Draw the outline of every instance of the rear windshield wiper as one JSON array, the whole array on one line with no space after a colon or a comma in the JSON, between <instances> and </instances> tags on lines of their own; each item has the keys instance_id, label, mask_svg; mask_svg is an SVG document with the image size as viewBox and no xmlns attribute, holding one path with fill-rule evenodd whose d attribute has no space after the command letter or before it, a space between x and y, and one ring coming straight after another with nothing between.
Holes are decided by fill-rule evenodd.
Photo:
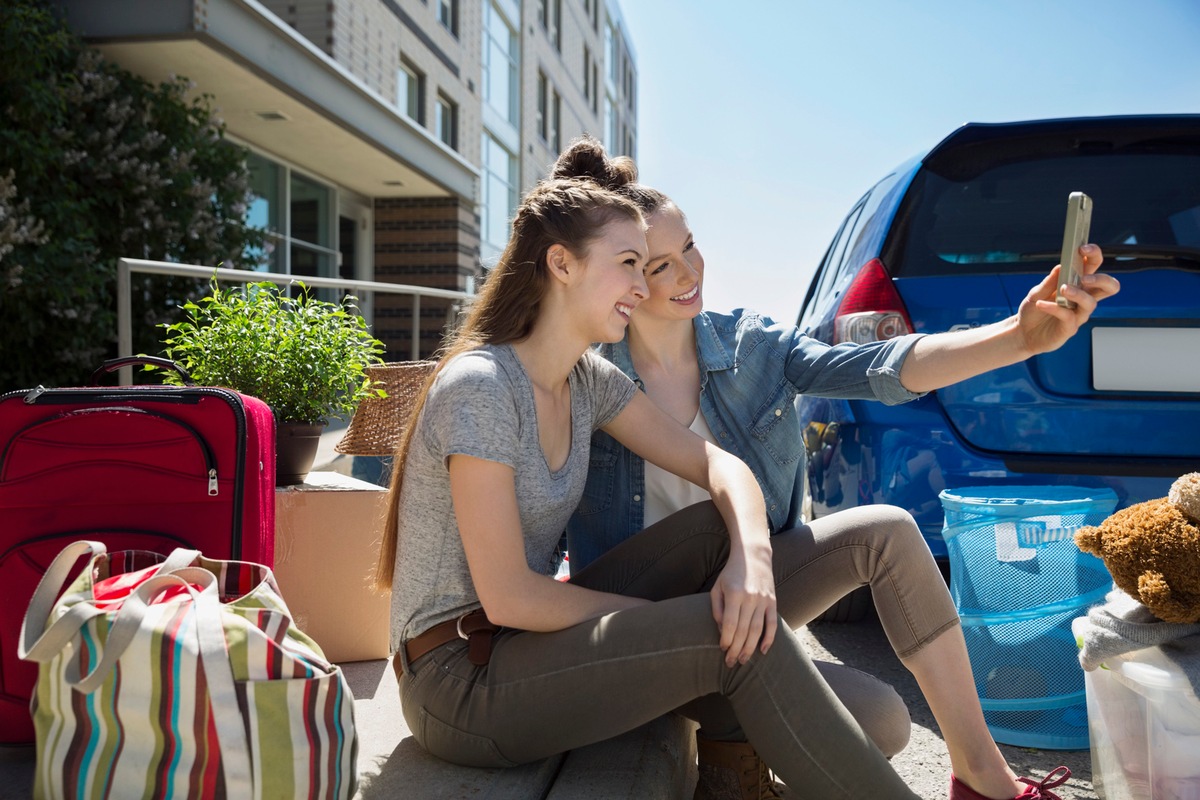
<instances>
[{"instance_id":1,"label":"rear windshield wiper","mask_svg":"<svg viewBox=\"0 0 1200 800\"><path fill-rule=\"evenodd\" d=\"M1183 261L1200 265L1200 248L1183 246L1140 244L1109 244L1101 247L1106 257L1155 261Z\"/></svg>"},{"instance_id":2,"label":"rear windshield wiper","mask_svg":"<svg viewBox=\"0 0 1200 800\"><path fill-rule=\"evenodd\" d=\"M1200 248L1184 246L1139 244L1107 244L1101 246L1106 259L1114 258L1143 261L1187 262L1200 267ZM1018 254L1017 260L1026 261L1058 261L1061 254L1058 250L1053 252L1035 252Z\"/></svg>"}]
</instances>

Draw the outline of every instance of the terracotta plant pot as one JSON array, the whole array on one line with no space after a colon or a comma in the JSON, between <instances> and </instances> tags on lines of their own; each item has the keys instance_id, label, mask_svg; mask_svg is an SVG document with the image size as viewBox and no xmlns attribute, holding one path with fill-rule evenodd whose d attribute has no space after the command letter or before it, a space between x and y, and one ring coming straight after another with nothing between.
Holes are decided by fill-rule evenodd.
<instances>
[{"instance_id":1,"label":"terracotta plant pot","mask_svg":"<svg viewBox=\"0 0 1200 800\"><path fill-rule=\"evenodd\" d=\"M276 486L288 486L303 483L308 474L311 470L317 454L321 436L327 426L325 423L279 422L276 429Z\"/></svg>"}]
</instances>

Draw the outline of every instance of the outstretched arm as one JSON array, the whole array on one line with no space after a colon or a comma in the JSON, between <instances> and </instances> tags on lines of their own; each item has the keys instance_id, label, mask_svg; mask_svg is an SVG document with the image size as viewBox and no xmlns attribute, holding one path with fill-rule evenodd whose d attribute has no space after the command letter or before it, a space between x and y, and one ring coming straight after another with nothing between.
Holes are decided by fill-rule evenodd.
<instances>
[{"instance_id":1,"label":"outstretched arm","mask_svg":"<svg viewBox=\"0 0 1200 800\"><path fill-rule=\"evenodd\" d=\"M762 493L751 471L740 459L704 440L677 422L640 391L603 430L642 458L707 490L721 513L730 536L730 555L712 591L713 613L721 632L721 647L726 650L726 664L745 663L758 646L765 652L773 643L777 626L775 590L767 517Z\"/></svg>"},{"instance_id":2,"label":"outstretched arm","mask_svg":"<svg viewBox=\"0 0 1200 800\"><path fill-rule=\"evenodd\" d=\"M1060 271L1058 265L1026 295L1015 316L980 328L935 334L920 338L905 360L900 371L901 382L906 389L917 393L931 391L994 369L1022 361L1033 355L1055 350L1068 340L1090 317L1100 300L1117 293L1120 284L1114 277L1097 271L1103 260L1101 249L1092 243L1079 248L1084 260L1080 287L1065 286L1065 295L1077 304L1075 310L1058 306L1055 300Z\"/></svg>"}]
</instances>

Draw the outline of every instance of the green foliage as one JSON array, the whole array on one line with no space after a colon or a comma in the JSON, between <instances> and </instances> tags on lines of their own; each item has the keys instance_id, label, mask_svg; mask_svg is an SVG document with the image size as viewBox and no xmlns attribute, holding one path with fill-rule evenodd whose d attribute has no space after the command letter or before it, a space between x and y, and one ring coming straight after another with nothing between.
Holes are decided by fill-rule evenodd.
<instances>
[{"instance_id":1,"label":"green foliage","mask_svg":"<svg viewBox=\"0 0 1200 800\"><path fill-rule=\"evenodd\" d=\"M119 68L85 45L40 0L4 0L0 5L0 131L0 337L4 350L0 363L0 390L42 385L80 384L104 358L116 354L116 259L121 256L195 264L236 263L264 243L264 232L243 226L250 184L243 150L225 141L223 124L213 117L209 96L190 98L185 78L154 85ZM137 275L133 277L134 353L157 349L157 325L178 319L180 305L204 293L204 281Z\"/></svg>"},{"instance_id":2,"label":"green foliage","mask_svg":"<svg viewBox=\"0 0 1200 800\"><path fill-rule=\"evenodd\" d=\"M213 279L211 295L184 305L185 320L163 326L168 333L164 340L166 356L183 366L199 384L228 387L259 398L269 405L280 422L325 422L331 414L351 414L365 396L386 394L372 386L363 369L378 362L385 346L371 335L349 296L340 305L314 299L300 281L296 298L267 281L222 290ZM168 382L180 384L180 378L168 375Z\"/></svg>"}]
</instances>

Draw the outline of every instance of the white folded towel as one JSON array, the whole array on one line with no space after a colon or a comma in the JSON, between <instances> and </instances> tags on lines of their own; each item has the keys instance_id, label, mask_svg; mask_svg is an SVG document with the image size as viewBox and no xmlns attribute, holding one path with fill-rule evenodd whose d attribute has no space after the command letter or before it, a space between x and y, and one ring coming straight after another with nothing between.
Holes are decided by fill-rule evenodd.
<instances>
[{"instance_id":1,"label":"white folded towel","mask_svg":"<svg viewBox=\"0 0 1200 800\"><path fill-rule=\"evenodd\" d=\"M1193 696L1200 699L1200 624L1169 623L1158 619L1142 604L1119 589L1113 589L1107 596L1105 602L1089 610L1086 624L1082 626L1082 645L1079 656L1080 662L1084 669L1090 671L1100 666L1106 659L1150 647L1156 647L1182 670L1190 682Z\"/></svg>"}]
</instances>

